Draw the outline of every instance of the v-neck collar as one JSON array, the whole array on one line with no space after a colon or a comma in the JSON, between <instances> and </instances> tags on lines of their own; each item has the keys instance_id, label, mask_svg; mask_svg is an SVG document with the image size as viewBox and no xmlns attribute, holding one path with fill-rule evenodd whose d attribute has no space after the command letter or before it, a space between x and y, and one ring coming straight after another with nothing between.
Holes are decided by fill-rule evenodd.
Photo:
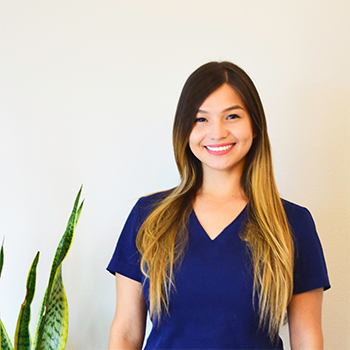
<instances>
[{"instance_id":1,"label":"v-neck collar","mask_svg":"<svg viewBox=\"0 0 350 350\"><path fill-rule=\"evenodd\" d=\"M196 224L200 229L201 233L203 233L206 238L211 242L215 242L220 239L219 238L223 236L228 229L238 224L242 221L241 218L245 215L247 208L247 204L242 210L235 218L232 222L227 225L214 239L211 238L206 231L200 222L193 208L192 210L192 214L194 218Z\"/></svg>"}]
</instances>

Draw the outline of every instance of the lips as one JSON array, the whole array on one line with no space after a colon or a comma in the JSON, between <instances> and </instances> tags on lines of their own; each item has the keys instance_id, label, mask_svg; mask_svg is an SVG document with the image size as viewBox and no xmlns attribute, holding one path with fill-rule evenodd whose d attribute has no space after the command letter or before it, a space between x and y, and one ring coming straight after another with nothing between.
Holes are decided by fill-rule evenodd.
<instances>
[{"instance_id":1,"label":"lips","mask_svg":"<svg viewBox=\"0 0 350 350\"><path fill-rule=\"evenodd\" d=\"M232 143L228 144L212 145L203 146L208 152L209 153L215 155L222 155L228 153L232 148L235 144L236 143Z\"/></svg>"}]
</instances>

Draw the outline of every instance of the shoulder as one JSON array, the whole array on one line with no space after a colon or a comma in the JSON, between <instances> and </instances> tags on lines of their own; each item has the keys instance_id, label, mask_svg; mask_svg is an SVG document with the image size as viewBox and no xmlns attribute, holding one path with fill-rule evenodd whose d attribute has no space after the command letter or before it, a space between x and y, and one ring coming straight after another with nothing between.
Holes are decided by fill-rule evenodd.
<instances>
[{"instance_id":1,"label":"shoulder","mask_svg":"<svg viewBox=\"0 0 350 350\"><path fill-rule=\"evenodd\" d=\"M283 199L282 201L286 214L292 233L296 247L297 251L300 245L305 246L320 246L320 241L317 232L315 223L312 216L310 212L307 208L301 206Z\"/></svg>"},{"instance_id":2,"label":"shoulder","mask_svg":"<svg viewBox=\"0 0 350 350\"><path fill-rule=\"evenodd\" d=\"M281 199L288 220L290 225L293 230L297 230L300 226L307 224L314 226L314 222L312 216L310 212L307 208L291 202L284 199Z\"/></svg>"},{"instance_id":3,"label":"shoulder","mask_svg":"<svg viewBox=\"0 0 350 350\"><path fill-rule=\"evenodd\" d=\"M281 198L282 203L285 211L288 218L294 219L302 217L311 215L308 209L307 208L297 204L289 201L285 199Z\"/></svg>"},{"instance_id":4,"label":"shoulder","mask_svg":"<svg viewBox=\"0 0 350 350\"><path fill-rule=\"evenodd\" d=\"M138 211L138 212L140 216L141 220L144 220L169 194L173 190L165 190L167 191L162 191L143 196L139 198L135 205L134 210Z\"/></svg>"},{"instance_id":5,"label":"shoulder","mask_svg":"<svg viewBox=\"0 0 350 350\"><path fill-rule=\"evenodd\" d=\"M137 205L141 207L147 207L156 205L161 202L164 198L166 198L169 193L171 193L172 190L164 190L166 191L162 191L156 192L143 196L140 197L137 202Z\"/></svg>"},{"instance_id":6,"label":"shoulder","mask_svg":"<svg viewBox=\"0 0 350 350\"><path fill-rule=\"evenodd\" d=\"M328 289L330 286L325 260L321 243L317 233L315 224L310 211L306 208L291 202L281 199L291 228L294 244L295 263L294 270L294 294L300 293L323 287L324 289Z\"/></svg>"}]
</instances>

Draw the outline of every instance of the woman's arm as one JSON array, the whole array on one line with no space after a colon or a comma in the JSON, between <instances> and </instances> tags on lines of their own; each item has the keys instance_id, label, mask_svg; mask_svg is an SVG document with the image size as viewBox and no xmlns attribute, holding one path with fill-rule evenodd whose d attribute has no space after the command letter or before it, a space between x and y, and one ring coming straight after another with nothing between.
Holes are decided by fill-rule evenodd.
<instances>
[{"instance_id":1,"label":"woman's arm","mask_svg":"<svg viewBox=\"0 0 350 350\"><path fill-rule=\"evenodd\" d=\"M116 278L117 300L115 316L111 326L108 350L134 350L142 348L144 338L146 321L147 309L142 291L142 285L138 282L116 273Z\"/></svg>"},{"instance_id":2,"label":"woman's arm","mask_svg":"<svg viewBox=\"0 0 350 350\"><path fill-rule=\"evenodd\" d=\"M302 293L293 295L288 310L288 316L291 350L298 350L305 349L310 350L323 350L323 336L322 331L321 316L323 293L323 288L317 289Z\"/></svg>"}]
</instances>

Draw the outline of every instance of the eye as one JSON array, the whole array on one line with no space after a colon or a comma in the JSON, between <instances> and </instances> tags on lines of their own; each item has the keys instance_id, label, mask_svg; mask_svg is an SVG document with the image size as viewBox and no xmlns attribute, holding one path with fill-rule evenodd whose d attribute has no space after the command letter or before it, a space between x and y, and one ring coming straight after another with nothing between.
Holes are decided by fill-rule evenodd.
<instances>
[{"instance_id":1,"label":"eye","mask_svg":"<svg viewBox=\"0 0 350 350\"><path fill-rule=\"evenodd\" d=\"M228 116L227 119L232 120L230 119L235 119L240 118L237 114L232 114Z\"/></svg>"},{"instance_id":2,"label":"eye","mask_svg":"<svg viewBox=\"0 0 350 350\"><path fill-rule=\"evenodd\" d=\"M197 117L199 118L195 118L195 123L202 123L206 121L206 118L202 117Z\"/></svg>"}]
</instances>

